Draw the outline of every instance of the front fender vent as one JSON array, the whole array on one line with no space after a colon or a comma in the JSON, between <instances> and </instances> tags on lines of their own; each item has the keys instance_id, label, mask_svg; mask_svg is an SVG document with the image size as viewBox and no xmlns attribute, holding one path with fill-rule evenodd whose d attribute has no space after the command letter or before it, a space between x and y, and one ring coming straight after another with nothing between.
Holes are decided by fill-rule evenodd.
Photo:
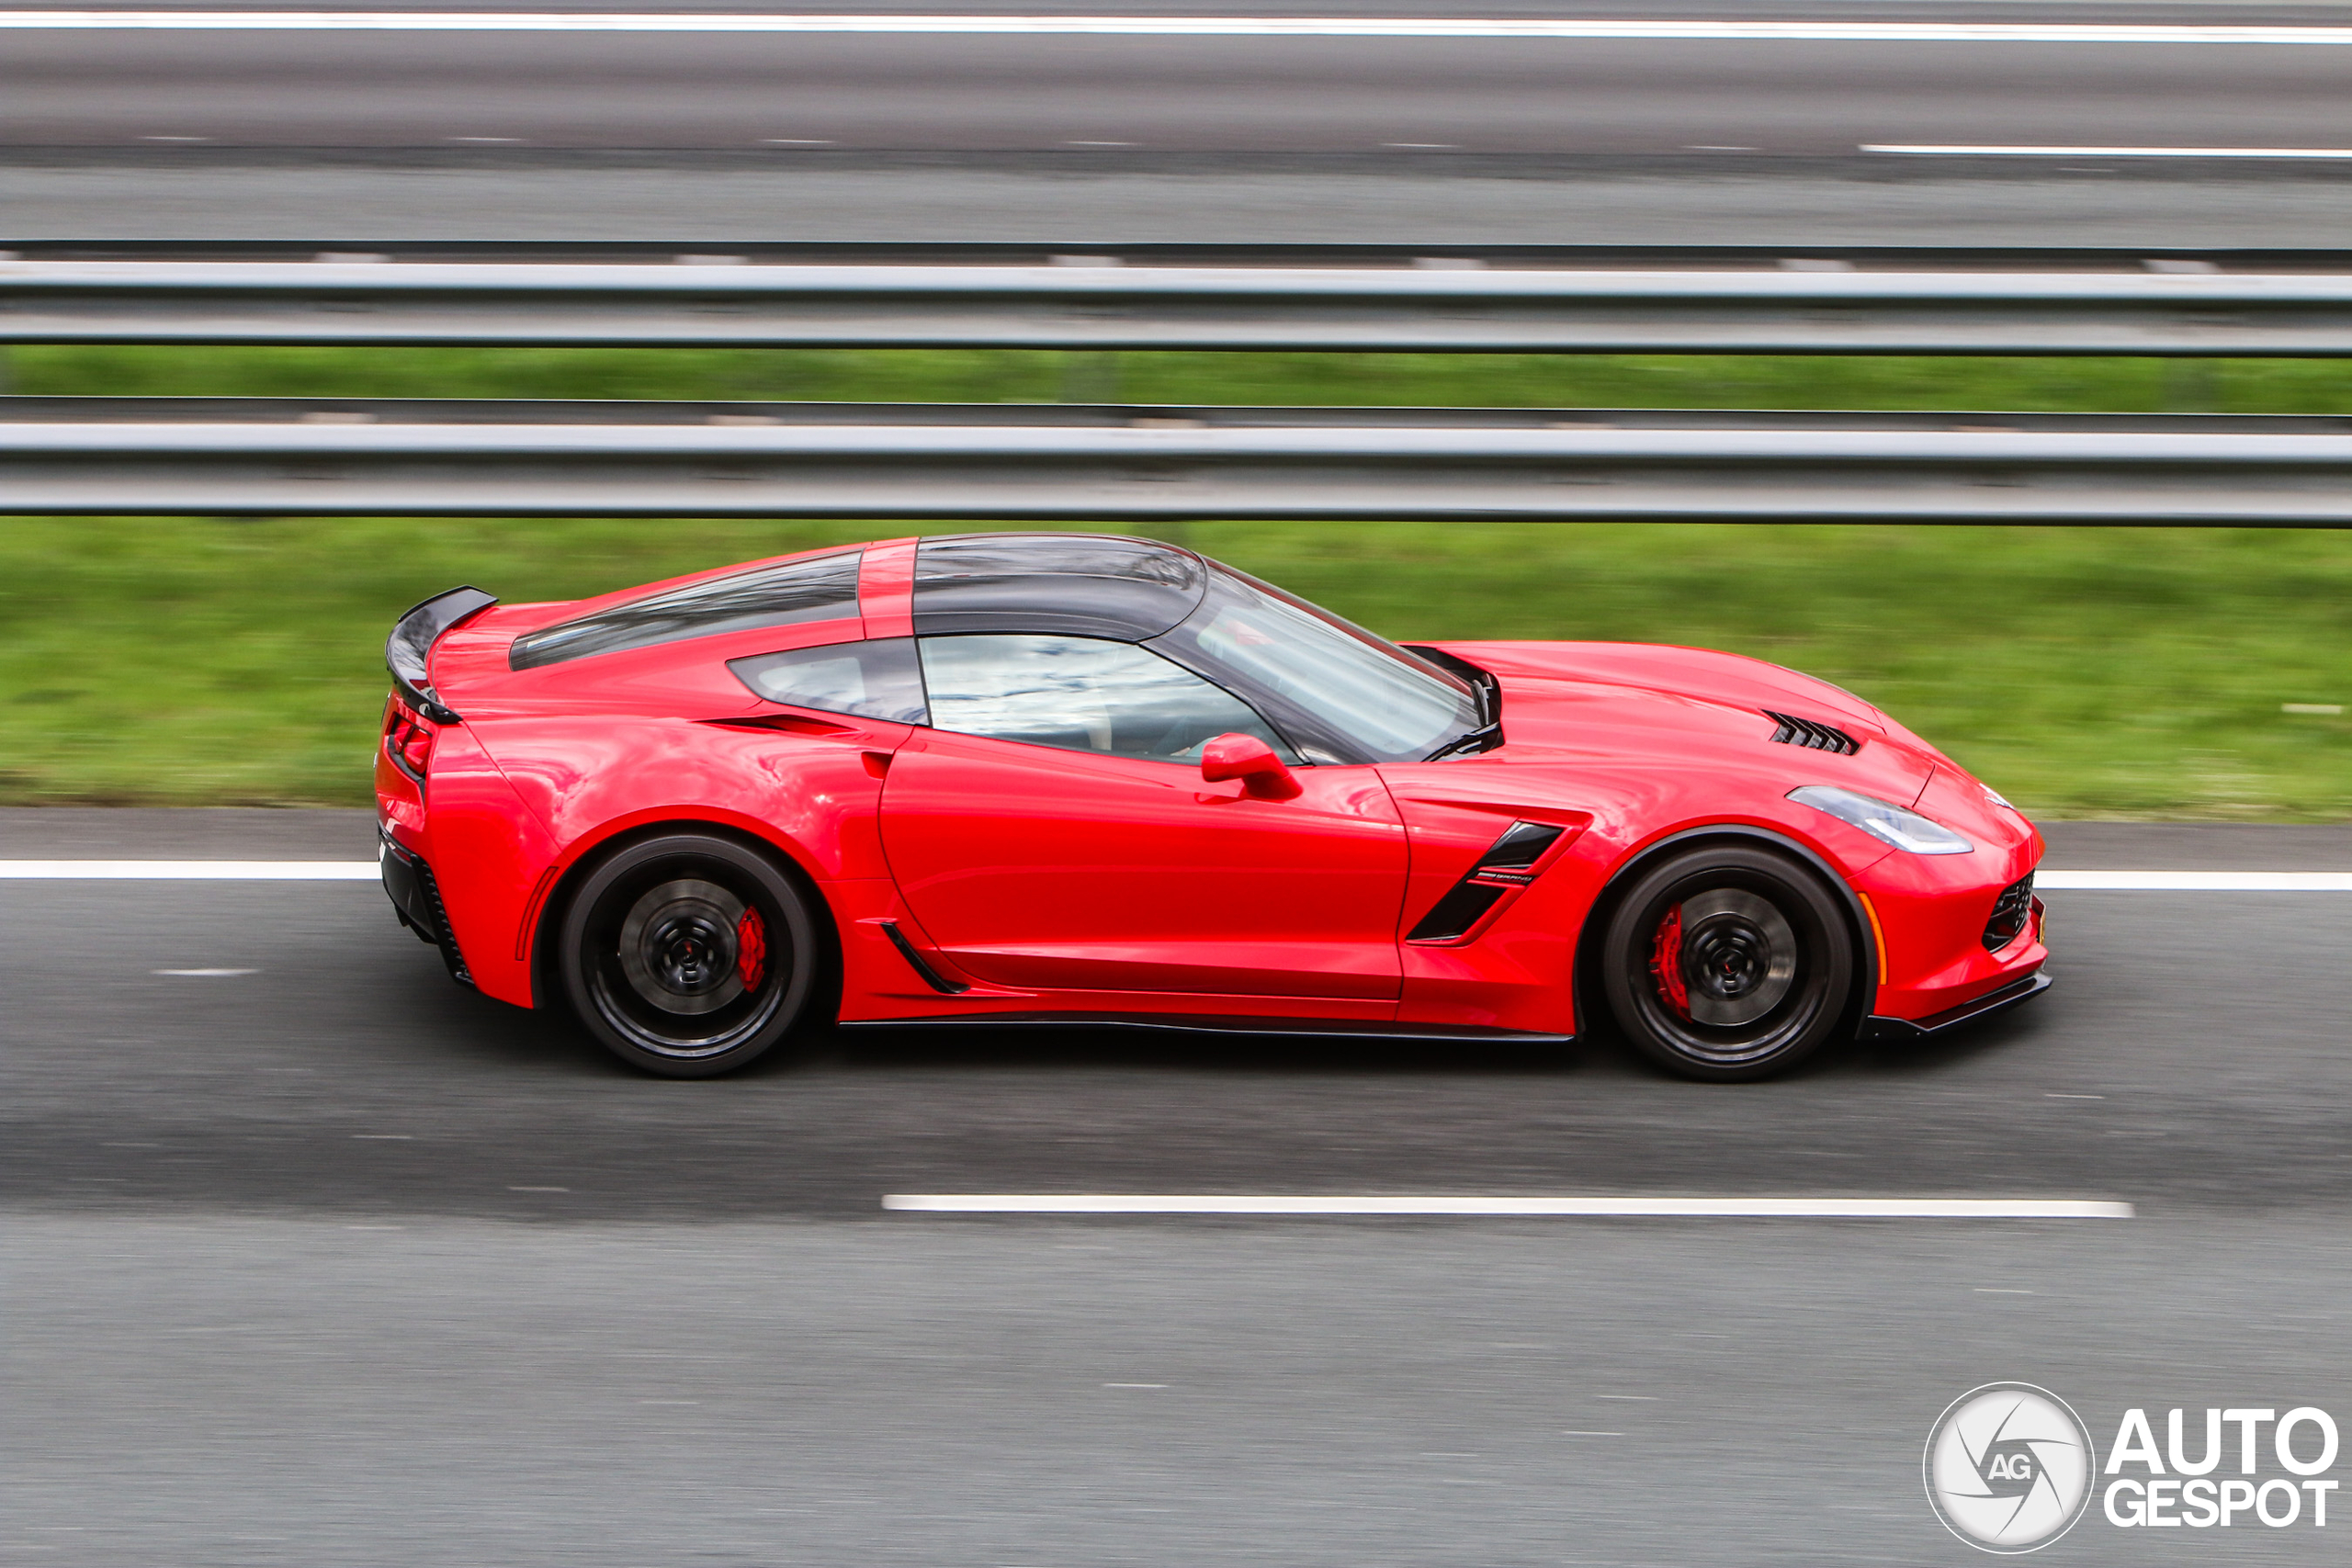
<instances>
[{"instance_id":1,"label":"front fender vent","mask_svg":"<svg viewBox=\"0 0 2352 1568\"><path fill-rule=\"evenodd\" d=\"M1860 750L1860 743L1849 734L1828 725L1770 710L1762 710L1767 716L1776 721L1777 728L1770 739L1774 742L1851 756Z\"/></svg>"},{"instance_id":2,"label":"front fender vent","mask_svg":"<svg viewBox=\"0 0 2352 1568\"><path fill-rule=\"evenodd\" d=\"M1479 861L1451 888L1409 932L1407 941L1419 942L1457 940L1474 928L1508 892L1533 882L1537 874L1533 868L1567 831L1559 826L1515 821L1480 857Z\"/></svg>"}]
</instances>

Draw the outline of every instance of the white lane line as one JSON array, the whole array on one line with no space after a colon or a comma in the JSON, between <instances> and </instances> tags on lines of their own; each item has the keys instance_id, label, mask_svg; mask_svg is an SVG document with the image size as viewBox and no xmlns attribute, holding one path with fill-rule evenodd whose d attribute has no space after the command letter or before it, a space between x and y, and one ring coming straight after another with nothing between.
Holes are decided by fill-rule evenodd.
<instances>
[{"instance_id":1,"label":"white lane line","mask_svg":"<svg viewBox=\"0 0 2352 1568\"><path fill-rule=\"evenodd\" d=\"M2352 28L2310 26L2221 26L1809 20L1733 21L1577 18L922 15L575 13L44 9L0 11L0 28L96 30L485 31L539 32L1072 36L1386 38L1495 39L1920 42L2164 45L2330 45L2352 43Z\"/></svg>"},{"instance_id":2,"label":"white lane line","mask_svg":"<svg viewBox=\"0 0 2352 1568\"><path fill-rule=\"evenodd\" d=\"M1939 156L2097 158L2296 159L2352 160L2352 148L2042 146L2028 145L1926 144L1861 144L1858 150L1866 153Z\"/></svg>"},{"instance_id":3,"label":"white lane line","mask_svg":"<svg viewBox=\"0 0 2352 1568\"><path fill-rule=\"evenodd\" d=\"M232 977L248 976L259 973L259 969L247 967L201 967L198 968L164 968L151 971L154 976L180 977Z\"/></svg>"},{"instance_id":4,"label":"white lane line","mask_svg":"<svg viewBox=\"0 0 2352 1568\"><path fill-rule=\"evenodd\" d=\"M375 881L381 875L377 863L370 861L177 861L157 860L0 860L0 879Z\"/></svg>"},{"instance_id":5,"label":"white lane line","mask_svg":"<svg viewBox=\"0 0 2352 1568\"><path fill-rule=\"evenodd\" d=\"M2130 891L2250 892L2277 893L2352 892L2352 872L2174 871L2093 870L2085 871L2044 870L2036 872L2035 889Z\"/></svg>"},{"instance_id":6,"label":"white lane line","mask_svg":"<svg viewBox=\"0 0 2352 1568\"><path fill-rule=\"evenodd\" d=\"M970 1213L1336 1215L1568 1216L1617 1217L2128 1219L2135 1213L2131 1203L2090 1200L1883 1198L1588 1197L1059 1194L888 1194L881 1201L886 1211Z\"/></svg>"}]
</instances>

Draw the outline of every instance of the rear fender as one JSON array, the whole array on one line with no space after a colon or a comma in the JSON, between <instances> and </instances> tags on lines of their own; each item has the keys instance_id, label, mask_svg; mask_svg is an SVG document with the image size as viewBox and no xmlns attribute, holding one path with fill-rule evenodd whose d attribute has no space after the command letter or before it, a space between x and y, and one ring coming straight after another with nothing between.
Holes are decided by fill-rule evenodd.
<instances>
[{"instance_id":1,"label":"rear fender","mask_svg":"<svg viewBox=\"0 0 2352 1568\"><path fill-rule=\"evenodd\" d=\"M598 865L632 844L671 833L696 833L733 840L777 865L808 901L820 948L820 972L804 1017L829 1020L838 1012L841 941L837 917L803 849L742 822L669 816L621 827L575 849L564 862L549 870L554 874L528 922L527 943L516 955L526 964L535 998L553 998L561 996L560 931L579 889Z\"/></svg>"}]
</instances>

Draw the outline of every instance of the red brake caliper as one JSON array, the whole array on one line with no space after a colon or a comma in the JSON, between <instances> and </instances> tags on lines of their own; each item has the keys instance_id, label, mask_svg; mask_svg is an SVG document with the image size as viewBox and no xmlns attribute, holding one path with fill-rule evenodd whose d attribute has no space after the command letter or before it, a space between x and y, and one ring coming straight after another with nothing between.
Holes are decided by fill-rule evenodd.
<instances>
[{"instance_id":1,"label":"red brake caliper","mask_svg":"<svg viewBox=\"0 0 2352 1568\"><path fill-rule=\"evenodd\" d=\"M738 968L740 976L746 990L757 990L764 976L767 953L763 920L757 908L747 906L738 923Z\"/></svg>"},{"instance_id":2,"label":"red brake caliper","mask_svg":"<svg viewBox=\"0 0 2352 1568\"><path fill-rule=\"evenodd\" d=\"M1679 904L1669 909L1657 929L1650 968L1661 997L1678 1015L1687 1019L1690 1015L1685 978L1682 971L1680 908Z\"/></svg>"}]
</instances>

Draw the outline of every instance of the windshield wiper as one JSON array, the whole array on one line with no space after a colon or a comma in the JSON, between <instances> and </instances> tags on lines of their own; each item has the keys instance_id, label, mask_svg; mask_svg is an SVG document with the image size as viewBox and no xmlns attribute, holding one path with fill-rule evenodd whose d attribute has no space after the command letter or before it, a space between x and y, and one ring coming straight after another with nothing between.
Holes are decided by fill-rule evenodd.
<instances>
[{"instance_id":1,"label":"windshield wiper","mask_svg":"<svg viewBox=\"0 0 2352 1568\"><path fill-rule=\"evenodd\" d=\"M1498 721L1466 732L1445 743L1423 758L1423 761L1435 761L1457 755L1481 752L1492 749L1501 742L1501 727Z\"/></svg>"}]
</instances>

